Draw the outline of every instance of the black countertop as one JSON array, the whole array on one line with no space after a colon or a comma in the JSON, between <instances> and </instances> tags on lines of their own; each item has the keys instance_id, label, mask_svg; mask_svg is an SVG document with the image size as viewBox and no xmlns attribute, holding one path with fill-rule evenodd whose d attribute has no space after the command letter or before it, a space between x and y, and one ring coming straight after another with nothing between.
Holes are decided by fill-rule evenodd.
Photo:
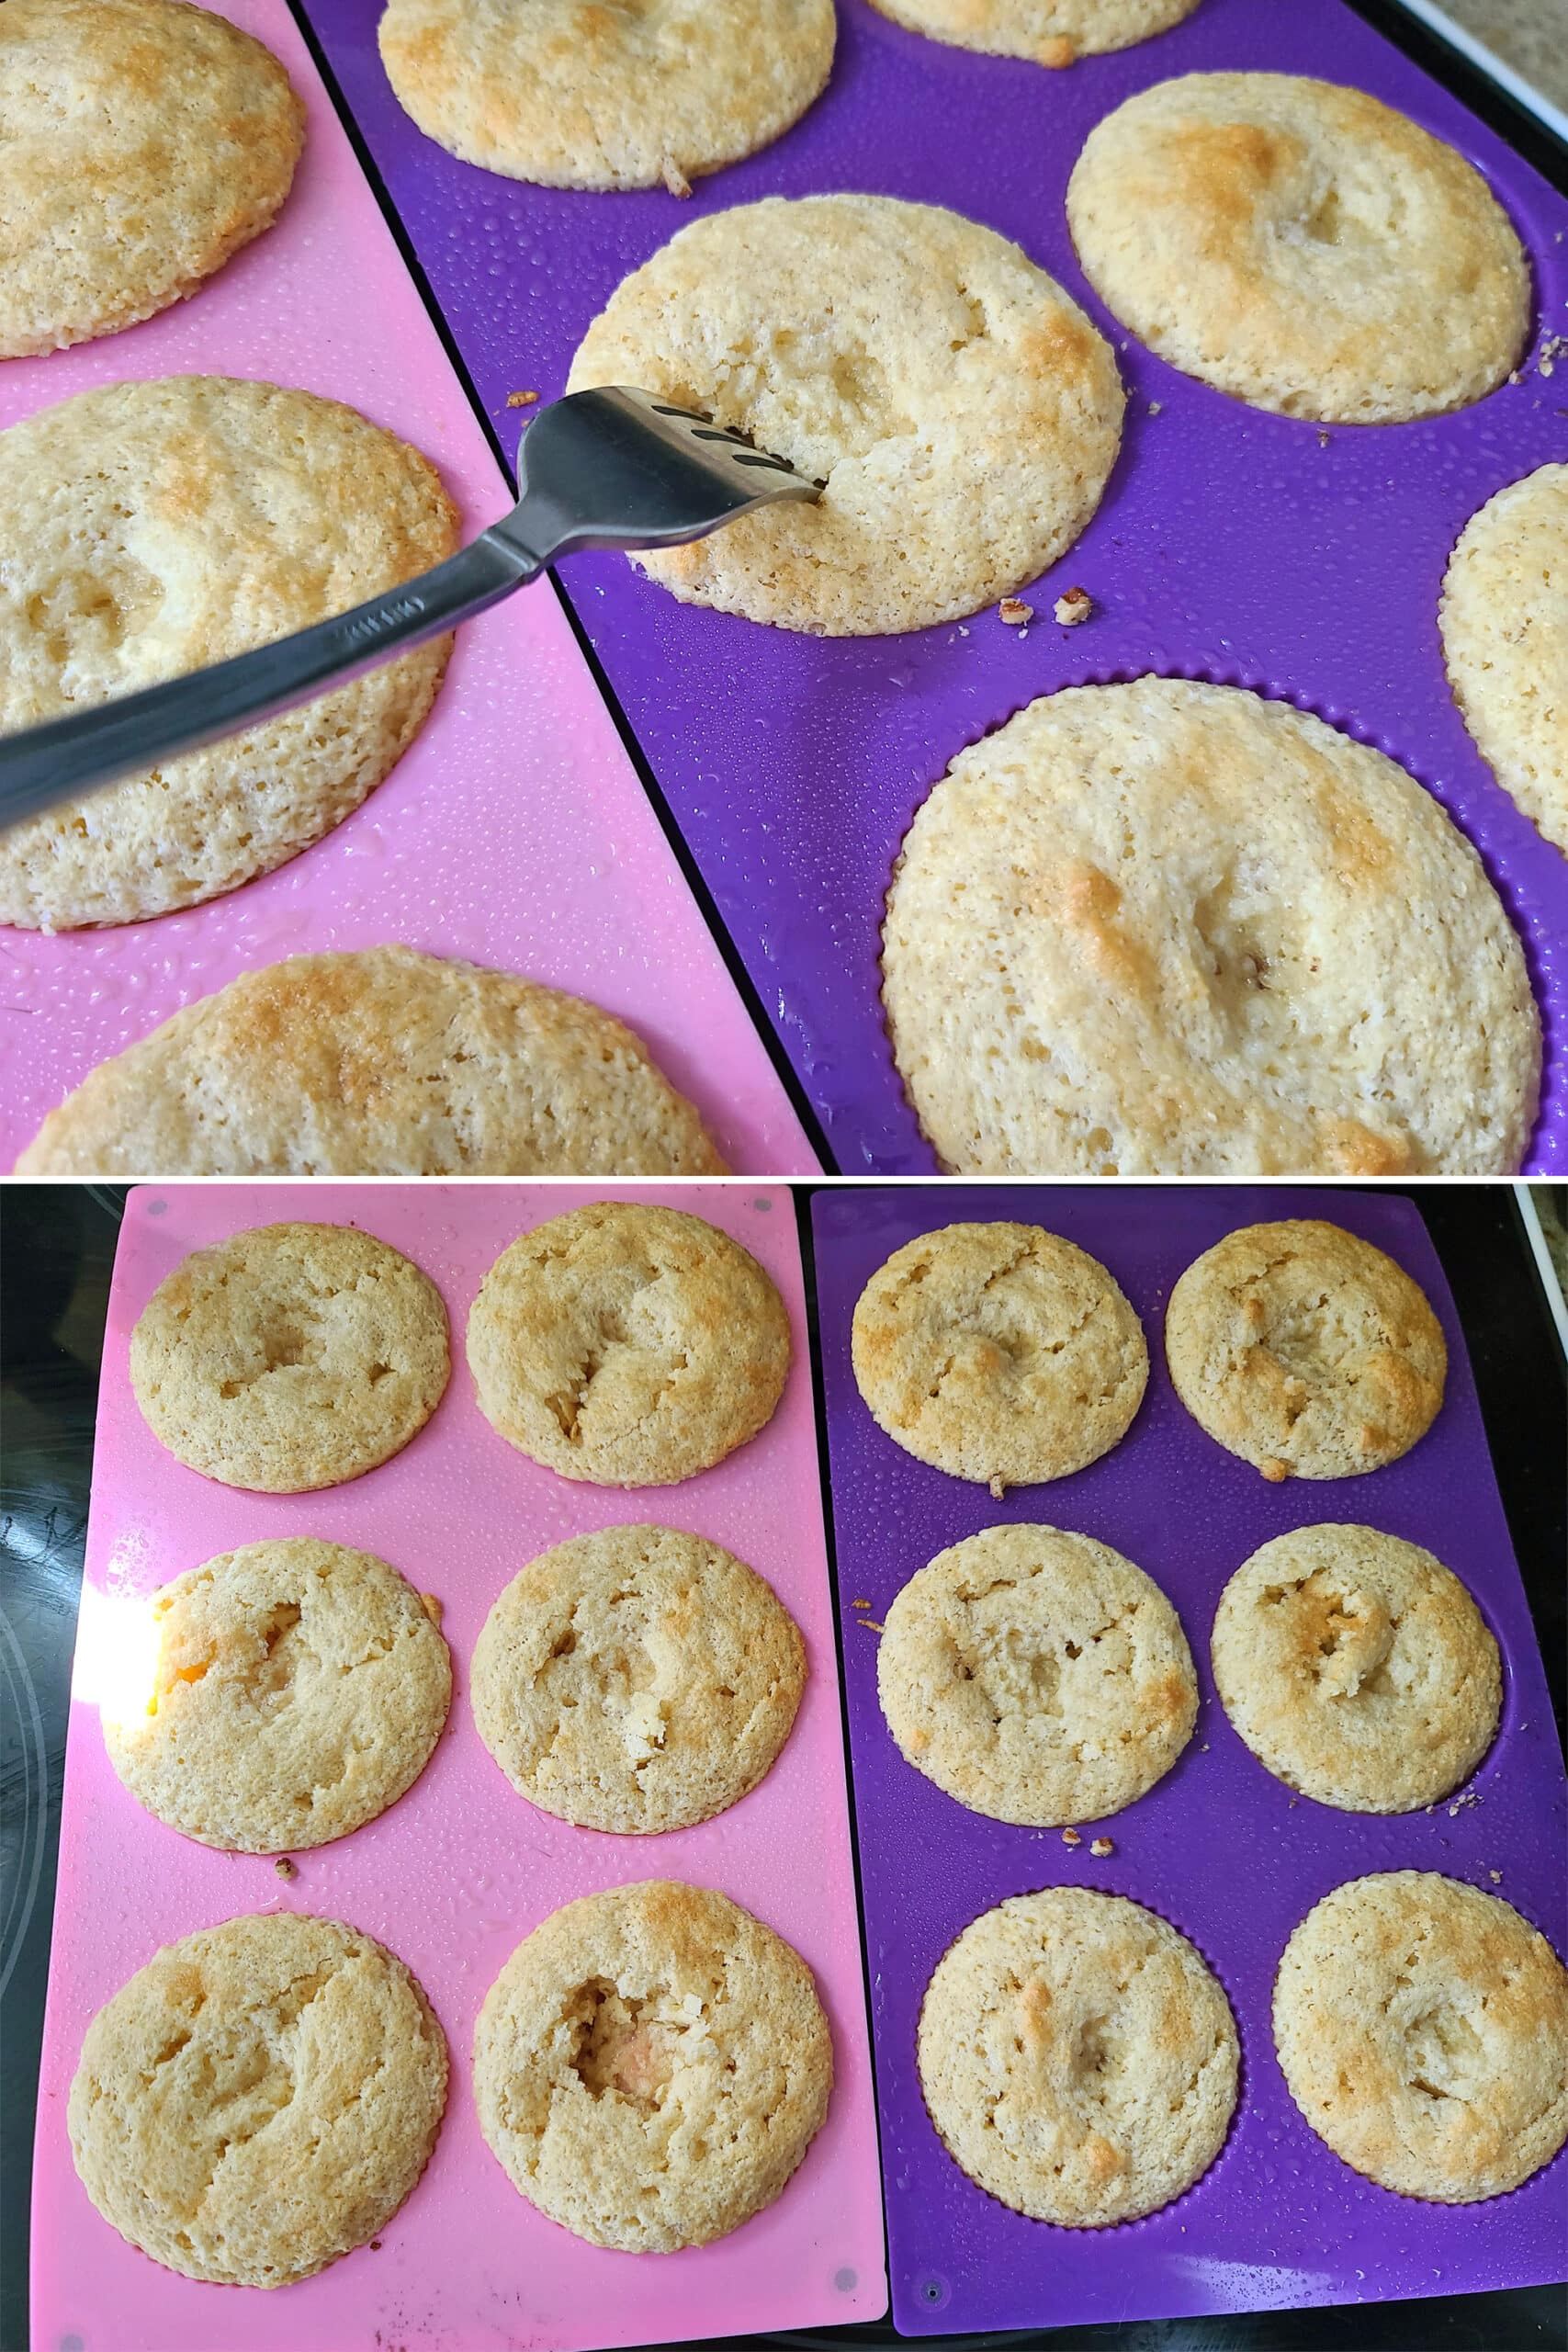
<instances>
[{"instance_id":1,"label":"black countertop","mask_svg":"<svg viewBox=\"0 0 1568 2352\"><path fill-rule=\"evenodd\" d=\"M83 1563L100 1352L121 1197L115 1188L10 1186L0 1198L0 2352L26 2352L28 2215L33 2114L48 1959L72 1653ZM1453 1290L1467 1335L1502 1493L1562 1725L1568 1603L1562 1567L1568 1550L1568 1381L1510 1191L1501 1185L1426 1187L1418 1197ZM1568 2301L1558 2288L1379 2305L1136 2323L971 2340L998 2346L1046 2345L1054 2352L1562 2352L1568 2345ZM895 2341L886 2329L865 2327L777 2340L823 2346Z\"/></svg>"}]
</instances>

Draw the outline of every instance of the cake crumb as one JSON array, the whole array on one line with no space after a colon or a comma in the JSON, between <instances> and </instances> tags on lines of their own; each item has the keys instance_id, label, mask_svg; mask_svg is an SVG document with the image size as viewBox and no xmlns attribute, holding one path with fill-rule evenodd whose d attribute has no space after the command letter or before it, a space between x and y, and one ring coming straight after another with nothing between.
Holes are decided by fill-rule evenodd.
<instances>
[{"instance_id":1,"label":"cake crumb","mask_svg":"<svg viewBox=\"0 0 1568 2352\"><path fill-rule=\"evenodd\" d=\"M1262 1476L1270 1483L1283 1483L1289 1476L1289 1465L1280 1458L1269 1458L1259 1465Z\"/></svg>"},{"instance_id":2,"label":"cake crumb","mask_svg":"<svg viewBox=\"0 0 1568 2352\"><path fill-rule=\"evenodd\" d=\"M288 1857L278 1857L274 1863L275 1872L281 1880L290 1880L297 1875L296 1866Z\"/></svg>"},{"instance_id":3,"label":"cake crumb","mask_svg":"<svg viewBox=\"0 0 1568 2352\"><path fill-rule=\"evenodd\" d=\"M664 184L671 196L682 199L689 198L693 193L691 183L678 165L671 162L667 161L663 168Z\"/></svg>"},{"instance_id":4,"label":"cake crumb","mask_svg":"<svg viewBox=\"0 0 1568 2352\"><path fill-rule=\"evenodd\" d=\"M1114 1851L1113 1842L1110 1838L1100 1837L1092 1840L1089 1849L1091 1855L1102 1858L1110 1855Z\"/></svg>"},{"instance_id":5,"label":"cake crumb","mask_svg":"<svg viewBox=\"0 0 1568 2352\"><path fill-rule=\"evenodd\" d=\"M1319 429L1316 435L1319 447L1326 449L1331 444L1331 435L1325 430Z\"/></svg>"},{"instance_id":6,"label":"cake crumb","mask_svg":"<svg viewBox=\"0 0 1568 2352\"><path fill-rule=\"evenodd\" d=\"M1490 1870L1488 1875L1490 1882L1494 1884L1501 1884L1502 1877L1502 1872L1496 1870Z\"/></svg>"},{"instance_id":7,"label":"cake crumb","mask_svg":"<svg viewBox=\"0 0 1568 2352\"><path fill-rule=\"evenodd\" d=\"M1015 596L1003 597L997 609L998 616L1006 626L1024 628L1033 617L1033 608L1025 601Z\"/></svg>"},{"instance_id":8,"label":"cake crumb","mask_svg":"<svg viewBox=\"0 0 1568 2352\"><path fill-rule=\"evenodd\" d=\"M539 398L538 390L531 389L510 390L506 396L505 405L509 410L526 406L536 403Z\"/></svg>"},{"instance_id":9,"label":"cake crumb","mask_svg":"<svg viewBox=\"0 0 1568 2352\"><path fill-rule=\"evenodd\" d=\"M1065 627L1075 627L1087 620L1094 610L1093 599L1081 585L1069 588L1055 601L1054 616L1057 623Z\"/></svg>"},{"instance_id":10,"label":"cake crumb","mask_svg":"<svg viewBox=\"0 0 1568 2352\"><path fill-rule=\"evenodd\" d=\"M1066 1827L1062 1830L1062 1842L1069 1847L1076 1848L1082 1843L1081 1836L1076 1828Z\"/></svg>"},{"instance_id":11,"label":"cake crumb","mask_svg":"<svg viewBox=\"0 0 1568 2352\"><path fill-rule=\"evenodd\" d=\"M999 1501L1005 1498L1005 1482L999 1475L993 1476L989 1482L989 1491L993 1498Z\"/></svg>"},{"instance_id":12,"label":"cake crumb","mask_svg":"<svg viewBox=\"0 0 1568 2352\"><path fill-rule=\"evenodd\" d=\"M432 1623L439 1628L442 1623L444 1611L444 1604L437 1597L428 1594L420 1595L423 1609Z\"/></svg>"},{"instance_id":13,"label":"cake crumb","mask_svg":"<svg viewBox=\"0 0 1568 2352\"><path fill-rule=\"evenodd\" d=\"M1162 413L1163 403L1152 399L1148 403L1147 413L1152 416L1156 416Z\"/></svg>"},{"instance_id":14,"label":"cake crumb","mask_svg":"<svg viewBox=\"0 0 1568 2352\"><path fill-rule=\"evenodd\" d=\"M852 1608L859 1610L869 1610L872 1604L868 1599L857 1598L852 1601Z\"/></svg>"},{"instance_id":15,"label":"cake crumb","mask_svg":"<svg viewBox=\"0 0 1568 2352\"><path fill-rule=\"evenodd\" d=\"M886 1629L884 1624L873 1620L866 1616L860 1616L853 1621L879 1634Z\"/></svg>"}]
</instances>

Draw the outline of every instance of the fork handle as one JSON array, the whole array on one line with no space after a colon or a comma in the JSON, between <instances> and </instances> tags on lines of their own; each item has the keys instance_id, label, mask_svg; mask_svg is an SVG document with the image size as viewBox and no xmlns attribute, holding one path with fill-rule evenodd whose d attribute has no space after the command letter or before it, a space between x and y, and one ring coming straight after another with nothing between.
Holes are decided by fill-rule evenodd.
<instances>
[{"instance_id":1,"label":"fork handle","mask_svg":"<svg viewBox=\"0 0 1568 2352\"><path fill-rule=\"evenodd\" d=\"M0 739L0 830L133 772L148 769L314 698L329 685L343 684L441 633L537 576L545 563L517 541L493 527L433 570L310 628L205 669Z\"/></svg>"}]
</instances>

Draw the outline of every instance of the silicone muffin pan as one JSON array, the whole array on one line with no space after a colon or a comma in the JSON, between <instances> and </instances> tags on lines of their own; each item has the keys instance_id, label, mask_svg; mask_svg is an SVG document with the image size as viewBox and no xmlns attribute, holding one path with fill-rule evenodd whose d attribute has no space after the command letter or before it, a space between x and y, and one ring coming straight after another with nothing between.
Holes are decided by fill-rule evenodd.
<instances>
[{"instance_id":1,"label":"silicone muffin pan","mask_svg":"<svg viewBox=\"0 0 1568 2352\"><path fill-rule=\"evenodd\" d=\"M878 958L885 891L909 820L954 755L1043 692L1156 671L1238 684L1296 702L1399 759L1442 802L1480 850L1524 938L1548 1034L1548 1084L1529 1166L1556 1173L1568 1166L1568 869L1494 780L1453 707L1443 669L1436 611L1447 555L1467 519L1496 489L1568 450L1568 364L1552 374L1542 339L1568 330L1568 199L1340 0L1210 0L1163 37L1057 74L920 39L856 0L839 0L839 55L825 96L776 145L696 185L693 195L564 193L513 182L457 161L418 132L391 93L375 45L381 0L302 0L495 430L510 454L518 434L513 391L558 396L577 342L618 282L694 216L776 195L859 189L946 206L1010 235L1082 302L1115 344L1130 398L1123 449L1098 517L1058 566L1025 594L1039 617L1020 632L984 610L966 623L891 639L812 639L678 603L615 555L574 559L564 588L844 1172L931 1172L935 1163L906 1102L883 1023ZM1252 410L1177 373L1130 338L1087 288L1065 223L1066 181L1090 127L1134 92L1181 73L1225 68L1278 69L1359 85L1468 153L1492 182L1528 246L1536 278L1535 334L1518 379L1461 413L1409 425L1327 429ZM1085 626L1058 628L1049 608L1067 584L1086 587L1098 609Z\"/></svg>"},{"instance_id":2,"label":"silicone muffin pan","mask_svg":"<svg viewBox=\"0 0 1568 2352\"><path fill-rule=\"evenodd\" d=\"M732 1233L762 1261L784 1296L797 1351L780 1408L762 1433L711 1471L676 1486L631 1492L565 1481L511 1449L481 1418L462 1351L467 1313L485 1272L518 1232L603 1193L587 1187L316 1186L141 1189L128 1203L108 1311L70 1729L34 2177L33 2342L61 2352L569 2352L878 2317L886 2301L870 2067L799 1244L788 1190L639 1186L636 1197L688 1208ZM65 2122L67 2095L90 2017L161 1944L239 1913L286 1908L341 1917L388 1943L420 1979L448 2036L453 2067L446 2112L428 2171L379 2237L309 2280L276 2290L199 2284L164 2269L125 2243L95 2213L73 2171ZM836 2080L825 2125L777 2203L714 2245L651 2257L599 2250L547 2220L519 2197L481 2138L469 2082L473 2020L493 1978L523 1936L569 1898L659 1875L720 1888L783 1934L813 1968L833 2034ZM137 1805L107 1764L96 1711L124 1654L125 1614L167 1578L239 1544L307 1532L379 1554L440 1600L457 1681L449 1724L424 1773L387 1814L344 1838L298 1856L294 1878L281 1883L269 1858L230 1854L186 1841ZM481 1744L469 1707L469 1661L491 1603L525 1561L570 1534L645 1518L693 1531L731 1548L766 1577L803 1629L809 1680L790 1738L761 1784L719 1818L684 1832L604 1836L551 1818L516 1795ZM129 1335L155 1284L188 1252L254 1224L291 1218L360 1225L406 1252L441 1289L453 1325L453 1379L433 1419L400 1456L350 1485L299 1497L251 1495L212 1484L164 1453L142 1420L128 1380Z\"/></svg>"},{"instance_id":3,"label":"silicone muffin pan","mask_svg":"<svg viewBox=\"0 0 1568 2352\"><path fill-rule=\"evenodd\" d=\"M137 925L51 936L0 928L0 1168L8 1169L51 1108L93 1068L241 972L299 953L398 942L537 978L590 998L636 1027L671 1081L698 1103L731 1166L775 1174L814 1169L815 1159L547 584L464 628L429 722L382 786L331 835L280 869L211 904ZM284 0L231 0L220 10L268 44L284 62L308 109L307 143L294 187L276 223L190 299L136 328L46 357L0 361L0 427L97 385L193 371L264 378L343 400L408 438L435 462L472 533L511 504L504 481Z\"/></svg>"},{"instance_id":4,"label":"silicone muffin pan","mask_svg":"<svg viewBox=\"0 0 1568 2352\"><path fill-rule=\"evenodd\" d=\"M1435 1870L1502 1896L1556 1940L1568 1896L1564 1779L1546 1679L1496 1487L1463 1336L1419 1211L1408 1199L1322 1190L962 1187L818 1192L812 1213L841 1628L896 2327L904 2335L943 2334L1454 2293L1552 2280L1560 2275L1568 2150L1512 2194L1463 2207L1399 2198L1356 2174L1318 2140L1289 2098L1269 2022L1273 1977L1288 1935L1330 1888L1369 1871ZM1008 1895L1055 1884L1087 1886L1136 1898L1183 1931L1214 1968L1234 2007L1242 2041L1241 2095L1226 2143L1209 2173L1160 2212L1106 2229L1066 2229L1020 2216L979 2188L949 2157L924 2108L914 2053L919 2012L932 1969L968 1922ZM1155 1789L1067 1847L1059 1830L1014 1827L965 1810L903 1758L876 1700L876 1628L908 1578L949 1544L1006 1521L1078 1530L1117 1548L1153 1576L1179 1612L1197 1666L1201 1705L1190 1745ZM1400 1817L1350 1814L1295 1795L1246 1748L1214 1696L1207 1648L1214 1610L1226 1580L1260 1544L1292 1528L1331 1521L1368 1523L1431 1548L1471 1589L1503 1652L1504 1704L1497 1740L1469 1782L1430 1808ZM1129 1433L1111 1453L1071 1478L1009 1490L1003 1500L911 1458L874 1424L853 1385L850 1319L863 1283L897 1247L949 1221L993 1218L1032 1220L1080 1244L1109 1266L1144 1321L1152 1360L1148 1392ZM1239 1225L1289 1216L1326 1216L1388 1250L1421 1284L1443 1325L1450 1355L1446 1400L1429 1433L1403 1459L1361 1478L1272 1484L1209 1438L1179 1403L1164 1363L1163 1315L1176 1279L1201 1253Z\"/></svg>"}]
</instances>

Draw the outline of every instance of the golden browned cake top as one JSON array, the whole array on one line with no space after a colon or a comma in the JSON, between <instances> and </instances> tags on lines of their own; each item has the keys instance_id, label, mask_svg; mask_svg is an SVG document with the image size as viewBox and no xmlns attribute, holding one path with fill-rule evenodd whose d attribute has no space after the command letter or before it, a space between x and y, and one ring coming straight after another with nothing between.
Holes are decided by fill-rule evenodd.
<instances>
[{"instance_id":1,"label":"golden browned cake top","mask_svg":"<svg viewBox=\"0 0 1568 2352\"><path fill-rule=\"evenodd\" d=\"M27 728L212 664L331 617L438 564L456 546L457 515L433 465L415 448L344 404L272 383L204 374L99 386L0 432L0 729ZM386 776L423 721L440 682L451 639L442 638L288 713L28 820L0 835L0 921L45 931L133 922L209 899L279 865L331 831Z\"/></svg>"},{"instance_id":2,"label":"golden browned cake top","mask_svg":"<svg viewBox=\"0 0 1568 2352\"><path fill-rule=\"evenodd\" d=\"M276 56L219 14L175 0L7 0L0 16L0 151L5 156L5 203L0 209L0 358L47 352L130 326L186 296L273 220L288 192L305 134L305 110Z\"/></svg>"},{"instance_id":3,"label":"golden browned cake top","mask_svg":"<svg viewBox=\"0 0 1568 2352\"><path fill-rule=\"evenodd\" d=\"M468 1317L468 1353L480 1408L498 1432L526 1454L569 1478L619 1487L671 1484L713 1465L763 1428L778 1404L791 1361L787 1311L770 1276L737 1241L696 1216L659 1205L605 1201L554 1217L519 1237L488 1272Z\"/></svg>"},{"instance_id":4,"label":"golden browned cake top","mask_svg":"<svg viewBox=\"0 0 1568 2352\"><path fill-rule=\"evenodd\" d=\"M1545 466L1500 491L1472 516L1456 544L1445 577L1439 614L1448 675L1468 727L1500 783L1549 841L1568 853L1568 462Z\"/></svg>"},{"instance_id":5,"label":"golden browned cake top","mask_svg":"<svg viewBox=\"0 0 1568 2352\"><path fill-rule=\"evenodd\" d=\"M394 92L421 130L468 163L525 181L594 189L667 186L674 195L690 194L688 181L770 144L809 106L828 80L836 40L833 0L389 0L378 28L381 56Z\"/></svg>"},{"instance_id":6,"label":"golden browned cake top","mask_svg":"<svg viewBox=\"0 0 1568 2352\"><path fill-rule=\"evenodd\" d=\"M1550 2161L1568 2136L1568 1973L1544 1937L1504 1900L1436 1872L1400 1871L1355 1879L1334 1889L1309 1913L1285 1946L1273 1993L1273 2030L1287 2085L1307 2122L1347 2164L1398 2194L1449 2203L1474 2202L1514 2188Z\"/></svg>"},{"instance_id":7,"label":"golden browned cake top","mask_svg":"<svg viewBox=\"0 0 1568 2352\"><path fill-rule=\"evenodd\" d=\"M638 2253L711 2244L779 2198L825 2117L834 2073L830 2039L810 1970L787 1942L720 1893L671 1881L651 1881L580 1898L553 1912L515 1951L487 1995L474 2034L474 2089L482 2132L520 2194L562 2226L593 2244Z\"/></svg>"},{"instance_id":8,"label":"golden browned cake top","mask_svg":"<svg viewBox=\"0 0 1568 2352\"><path fill-rule=\"evenodd\" d=\"M446 1723L453 1686L448 1647L416 1593L397 1570L377 1556L318 1539L265 1539L209 1560L167 1585L149 1600L143 1625L129 1634L124 1675L99 1711L110 1761L122 1781L149 1811L188 1838L228 1851L276 1853L317 1847L364 1826L400 1798L422 1771Z\"/></svg>"},{"instance_id":9,"label":"golden browned cake top","mask_svg":"<svg viewBox=\"0 0 1568 2352\"><path fill-rule=\"evenodd\" d=\"M362 1476L400 1450L425 1423L445 1392L449 1372L447 1319L441 1295L424 1274L390 1245L348 1226L289 1223L252 1228L188 1256L156 1289L134 1327L130 1372L138 1405L157 1440L182 1462L223 1485L291 1494L328 1487Z\"/></svg>"},{"instance_id":10,"label":"golden browned cake top","mask_svg":"<svg viewBox=\"0 0 1568 2352\"><path fill-rule=\"evenodd\" d=\"M1135 94L1094 127L1074 170L1067 195L1068 221L1088 277L1118 318L1171 365L1257 405L1311 420L1373 424L1448 412L1482 398L1513 369L1529 332L1529 269L1517 233L1480 173L1453 148L1364 92L1299 75L1224 72L1184 75Z\"/></svg>"},{"instance_id":11,"label":"golden browned cake top","mask_svg":"<svg viewBox=\"0 0 1568 2352\"><path fill-rule=\"evenodd\" d=\"M992 1818L1033 1826L1059 1826L1108 1815L1146 1792L1174 1765L1192 1734L1198 1690L1188 1645L1175 1609L1147 1574L1108 1546L1082 1534L1030 1523L989 1528L942 1552L902 1588L887 1611L878 1653L878 1697L889 1728L907 1758L960 1803Z\"/></svg>"},{"instance_id":12,"label":"golden browned cake top","mask_svg":"<svg viewBox=\"0 0 1568 2352\"><path fill-rule=\"evenodd\" d=\"M921 1127L953 1172L1018 1176L1506 1173L1522 1164L1538 1110L1541 1035L1521 944L1480 859L1435 799L1394 762L1287 704L1229 686L1148 676L1049 693L957 757L917 812L894 870L884 936L884 991L893 1053Z\"/></svg>"},{"instance_id":13,"label":"golden browned cake top","mask_svg":"<svg viewBox=\"0 0 1568 2352\"><path fill-rule=\"evenodd\" d=\"M1183 1404L1213 1438L1273 1479L1341 1477L1373 1471L1406 1453L1427 1431L1442 1403L1448 1357L1442 1329L1423 1292L1395 1261L1373 1245L1325 1220L1293 1219L1247 1227L1229 1234L1186 1270L1173 1289L1167 1321L1167 1348L1173 1379Z\"/></svg>"},{"instance_id":14,"label":"golden browned cake top","mask_svg":"<svg viewBox=\"0 0 1568 2352\"><path fill-rule=\"evenodd\" d=\"M1236 2098L1239 2054L1235 2024L1224 1991L1192 1944L1155 1913L1124 1897L1070 1887L1011 1897L970 1924L945 1954L928 1985L919 2024L918 2060L922 2090L934 2125L953 2157L977 2184L1017 2211L1063 2226L1094 2228L1136 2218L1166 2205L1207 2170L1223 2144Z\"/></svg>"},{"instance_id":15,"label":"golden browned cake top","mask_svg":"<svg viewBox=\"0 0 1568 2352\"><path fill-rule=\"evenodd\" d=\"M1429 1552L1370 1526L1325 1524L1297 1529L1263 1545L1233 1575L1222 1596L1212 1634L1215 1687L1234 1726L1269 1771L1324 1804L1371 1813L1411 1812L1449 1793L1474 1770L1491 1744L1497 1724L1502 1685L1497 1645L1465 1586Z\"/></svg>"},{"instance_id":16,"label":"golden browned cake top","mask_svg":"<svg viewBox=\"0 0 1568 2352\"><path fill-rule=\"evenodd\" d=\"M696 1175L726 1172L697 1110L665 1080L633 1032L594 1004L521 978L395 946L294 957L242 976L94 1071L43 1125L18 1162L18 1173L151 1177L191 1174L418 1175Z\"/></svg>"},{"instance_id":17,"label":"golden browned cake top","mask_svg":"<svg viewBox=\"0 0 1568 2352\"><path fill-rule=\"evenodd\" d=\"M569 389L633 383L743 432L824 486L818 502L772 505L691 546L634 559L679 597L793 629L835 636L908 631L969 615L1032 581L1070 546L1094 513L1119 450L1124 399L1111 350L1071 297L1014 243L953 211L874 195L767 199L695 220L621 283L586 334L572 362Z\"/></svg>"},{"instance_id":18,"label":"golden browned cake top","mask_svg":"<svg viewBox=\"0 0 1568 2352\"><path fill-rule=\"evenodd\" d=\"M67 2113L76 2169L94 2205L121 2235L170 2270L216 2282L275 2288L311 2275L382 2230L415 2185L433 2148L445 2105L448 2067L446 2040L419 1984L400 1961L369 1937L330 1918L286 1913L235 1917L164 1948L118 1990L88 2027Z\"/></svg>"},{"instance_id":19,"label":"golden browned cake top","mask_svg":"<svg viewBox=\"0 0 1568 2352\"><path fill-rule=\"evenodd\" d=\"M1065 1477L1104 1454L1122 1438L1140 1404L1147 1379L1147 1351L1138 1317L1106 1268L1068 1240L1031 1225L1000 1221L950 1225L904 1244L874 1273L855 1306L852 1334L853 1370L862 1396L881 1427L913 1456L1001 1494L1005 1487Z\"/></svg>"},{"instance_id":20,"label":"golden browned cake top","mask_svg":"<svg viewBox=\"0 0 1568 2352\"><path fill-rule=\"evenodd\" d=\"M1170 28L1191 13L1199 0L872 0L884 14L920 34L971 50L1027 59L1051 68L1062 68L1082 56L1122 50Z\"/></svg>"},{"instance_id":21,"label":"golden browned cake top","mask_svg":"<svg viewBox=\"0 0 1568 2352\"><path fill-rule=\"evenodd\" d=\"M766 1581L729 1552L700 1537L658 1524L611 1527L572 1538L528 1563L496 1599L474 1651L471 1689L476 1723L488 1748L520 1794L553 1815L601 1831L646 1834L690 1826L726 1810L763 1779L790 1733L807 1675L806 1650L796 1623Z\"/></svg>"}]
</instances>

